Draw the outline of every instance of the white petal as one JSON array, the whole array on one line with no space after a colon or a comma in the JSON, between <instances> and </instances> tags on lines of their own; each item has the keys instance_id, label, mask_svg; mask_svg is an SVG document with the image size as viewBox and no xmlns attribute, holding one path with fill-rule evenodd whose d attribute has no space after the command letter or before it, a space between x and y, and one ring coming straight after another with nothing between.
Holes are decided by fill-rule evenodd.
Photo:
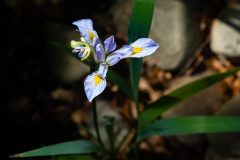
<instances>
[{"instance_id":1,"label":"white petal","mask_svg":"<svg viewBox=\"0 0 240 160\"><path fill-rule=\"evenodd\" d=\"M86 41L89 45L94 46L95 41L98 37L97 33L93 28L93 23L91 19L83 19L79 20L72 23L77 26L81 34Z\"/></svg>"},{"instance_id":2,"label":"white petal","mask_svg":"<svg viewBox=\"0 0 240 160\"><path fill-rule=\"evenodd\" d=\"M133 52L133 53L129 55L129 57L133 57L137 58L144 57L150 55L156 51L159 46L156 42L149 38L141 38L137 40L133 43L131 45L133 49L133 51L140 51L138 52Z\"/></svg>"},{"instance_id":3,"label":"white petal","mask_svg":"<svg viewBox=\"0 0 240 160\"><path fill-rule=\"evenodd\" d=\"M103 92L106 87L106 79L101 77L95 72L87 76L84 82L84 87L86 95L90 103L96 96L97 96Z\"/></svg>"}]
</instances>

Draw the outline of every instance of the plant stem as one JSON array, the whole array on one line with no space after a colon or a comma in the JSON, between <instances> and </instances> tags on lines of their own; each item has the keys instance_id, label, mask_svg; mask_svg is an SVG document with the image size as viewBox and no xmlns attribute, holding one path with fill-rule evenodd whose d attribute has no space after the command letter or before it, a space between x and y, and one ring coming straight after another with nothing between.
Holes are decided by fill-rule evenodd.
<instances>
[{"instance_id":1,"label":"plant stem","mask_svg":"<svg viewBox=\"0 0 240 160\"><path fill-rule=\"evenodd\" d=\"M96 100L94 99L92 103L93 117L95 130L97 135L97 138L99 143L103 148L105 151L105 147L102 141L99 130L98 119L97 111L96 104Z\"/></svg>"},{"instance_id":2,"label":"plant stem","mask_svg":"<svg viewBox=\"0 0 240 160\"><path fill-rule=\"evenodd\" d=\"M99 143L105 152L106 149L101 138L99 130L98 119L96 104L96 99L93 99L92 104L93 118L95 130L97 135L97 139ZM90 73L94 72L94 71L96 67L96 65L93 59L90 64Z\"/></svg>"}]
</instances>

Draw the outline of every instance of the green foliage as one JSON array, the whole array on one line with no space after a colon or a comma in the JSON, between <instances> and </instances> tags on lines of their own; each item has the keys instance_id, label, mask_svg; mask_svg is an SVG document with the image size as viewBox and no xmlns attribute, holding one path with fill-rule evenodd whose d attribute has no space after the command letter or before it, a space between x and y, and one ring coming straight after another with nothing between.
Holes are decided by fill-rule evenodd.
<instances>
[{"instance_id":1,"label":"green foliage","mask_svg":"<svg viewBox=\"0 0 240 160\"><path fill-rule=\"evenodd\" d=\"M194 134L198 133L202 133L233 132L240 132L240 117L226 116L190 116L188 117L179 117L175 118L165 119L158 120L153 123L148 125L141 130L138 139L139 137L138 141L153 135L165 136L178 135Z\"/></svg>"},{"instance_id":2,"label":"green foliage","mask_svg":"<svg viewBox=\"0 0 240 160\"><path fill-rule=\"evenodd\" d=\"M29 157L46 156L55 156L59 155L76 154L89 154L97 151L98 149L96 145L89 141L85 140L75 140L77 141L72 141L56 144L48 146L33 150L17 154L12 156L13 157Z\"/></svg>"},{"instance_id":3,"label":"green foliage","mask_svg":"<svg viewBox=\"0 0 240 160\"><path fill-rule=\"evenodd\" d=\"M224 73L221 73L206 77L201 79L185 85L173 91L166 95L159 98L158 100L151 104L141 113L140 118L140 124L141 128L143 127L155 119L167 110L173 107L196 94L205 89L228 77L234 74L240 70L240 67L238 67L234 69Z\"/></svg>"},{"instance_id":4,"label":"green foliage","mask_svg":"<svg viewBox=\"0 0 240 160\"><path fill-rule=\"evenodd\" d=\"M103 117L105 118L105 127L108 137L110 144L111 155L112 159L114 157L115 147L115 139L114 130L114 126L115 118L111 116L107 116Z\"/></svg>"},{"instance_id":5,"label":"green foliage","mask_svg":"<svg viewBox=\"0 0 240 160\"><path fill-rule=\"evenodd\" d=\"M150 30L153 13L154 7L154 0L135 0L135 1L130 22L128 30L129 39L129 43L131 43L140 38L148 37L149 31ZM141 77L142 59L140 58L130 58L130 76L131 80L132 92L133 97L136 102L138 101L138 90L140 75Z\"/></svg>"}]
</instances>

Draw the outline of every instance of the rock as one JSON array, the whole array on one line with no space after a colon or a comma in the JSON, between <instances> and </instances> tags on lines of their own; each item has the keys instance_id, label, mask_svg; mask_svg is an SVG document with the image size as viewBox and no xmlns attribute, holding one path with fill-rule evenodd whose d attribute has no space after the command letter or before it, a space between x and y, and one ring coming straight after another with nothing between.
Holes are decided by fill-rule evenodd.
<instances>
[{"instance_id":1,"label":"rock","mask_svg":"<svg viewBox=\"0 0 240 160\"><path fill-rule=\"evenodd\" d=\"M116 139L115 143L117 146L122 139L126 135L128 131L127 126L120 113L117 109L117 107L112 107L110 103L106 101L98 100L97 103L97 107L98 121L100 133L102 139L104 144L109 147L111 147L110 146L107 134L105 128L105 121L104 116L110 116L115 118L115 124L114 128ZM91 131L96 135L95 129L94 126L92 110L90 110L88 118L88 123Z\"/></svg>"},{"instance_id":2,"label":"rock","mask_svg":"<svg viewBox=\"0 0 240 160\"><path fill-rule=\"evenodd\" d=\"M194 14L189 5L183 1L179 0L156 0L155 3L155 7L152 24L150 32L150 37L160 44L160 47L156 53L146 58L146 61L151 64L155 64L159 67L163 69L169 70L173 70L177 69L186 63L187 59L193 55L195 50L201 39L201 33L199 30L200 18ZM114 21L119 32L125 36L127 36L127 32L128 24L130 18L133 1L131 0L118 5L114 7L113 12Z\"/></svg>"},{"instance_id":3,"label":"rock","mask_svg":"<svg viewBox=\"0 0 240 160\"><path fill-rule=\"evenodd\" d=\"M224 10L224 11L220 16L219 18L214 20L211 30L210 46L212 51L218 55L222 55L228 57L239 57L240 55L240 9L240 5L235 5L233 6L228 8Z\"/></svg>"},{"instance_id":4,"label":"rock","mask_svg":"<svg viewBox=\"0 0 240 160\"><path fill-rule=\"evenodd\" d=\"M68 51L64 50L64 44L67 48L71 40L78 40L80 39L80 35L73 26L69 26L59 23L48 23L45 27L46 34L48 39L53 41L59 44L63 45L63 48L57 47L50 44L48 44L49 57L49 62L53 73L59 80L64 82L67 83L71 83L79 79L84 75L89 72L89 67L87 66L71 55L71 51L67 52Z\"/></svg>"},{"instance_id":5,"label":"rock","mask_svg":"<svg viewBox=\"0 0 240 160\"><path fill-rule=\"evenodd\" d=\"M208 138L210 143L210 146L207 153L206 159L209 160L239 160L240 158L240 133L220 133L218 134L208 134ZM222 108L218 113L218 115L227 115L240 116L240 95L237 96L233 98L225 104L224 104Z\"/></svg>"},{"instance_id":6,"label":"rock","mask_svg":"<svg viewBox=\"0 0 240 160\"><path fill-rule=\"evenodd\" d=\"M117 31L124 36L127 37L128 33L128 28L129 22L131 15L132 8L134 3L133 0L120 0L112 7L111 12L113 16L113 20L116 27L117 27Z\"/></svg>"}]
</instances>

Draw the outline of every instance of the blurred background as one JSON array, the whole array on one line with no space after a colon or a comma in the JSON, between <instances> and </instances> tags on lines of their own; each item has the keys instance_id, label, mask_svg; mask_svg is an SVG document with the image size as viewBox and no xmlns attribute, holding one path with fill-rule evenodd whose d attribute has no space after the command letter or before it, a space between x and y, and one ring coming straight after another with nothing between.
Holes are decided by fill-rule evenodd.
<instances>
[{"instance_id":1,"label":"blurred background","mask_svg":"<svg viewBox=\"0 0 240 160\"><path fill-rule=\"evenodd\" d=\"M78 127L83 124L92 128L91 115L89 111L90 103L88 103L83 89L83 81L90 69L74 58L64 46L68 46L71 40L79 40L80 36L72 22L84 18L89 18L93 20L95 29L103 40L113 34L119 47L127 43L127 30L133 4L133 0L89 0L85 1L75 0L1 0L0 5L0 16L2 32L1 36L0 73L1 108L2 128L1 157L6 160L9 155L51 144L65 141L89 137ZM169 91L195 79L218 72L224 72L240 64L240 9L239 0L156 0L155 10L150 33L150 37L159 43L160 47L155 54L144 59L142 74L139 90L142 107L158 98ZM140 146L142 156L154 159L199 160L208 158L213 160L228 159L233 155L236 159L240 159L239 147L240 143L239 135L230 135L231 139L223 139L228 136L195 135L191 136L180 136L164 138L154 137L143 142ZM240 114L240 99L238 95L240 90L240 74L226 80L222 83L208 89L199 95L194 97L166 113L165 117L188 115ZM119 127L128 130L136 119L136 110L128 97L114 84L109 82L107 88L99 98L99 114L108 113L117 117ZM128 79L128 63L126 59L115 66L112 69ZM229 151L225 153L226 147L228 145ZM223 148L219 147L219 140Z\"/></svg>"}]
</instances>

